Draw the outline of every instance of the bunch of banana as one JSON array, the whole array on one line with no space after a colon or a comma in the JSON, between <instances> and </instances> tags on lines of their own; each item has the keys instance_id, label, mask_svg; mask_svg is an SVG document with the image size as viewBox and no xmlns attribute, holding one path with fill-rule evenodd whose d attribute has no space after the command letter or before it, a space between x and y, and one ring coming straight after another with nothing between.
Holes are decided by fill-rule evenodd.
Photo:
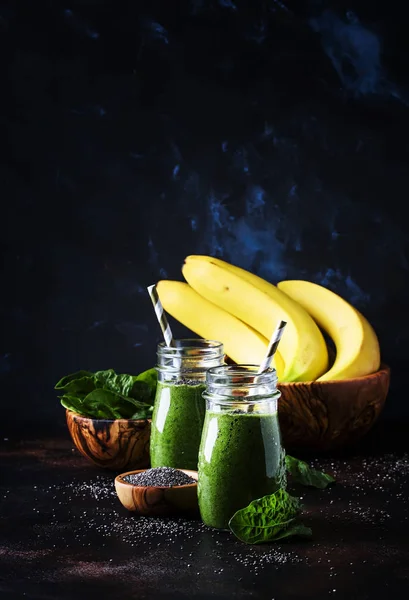
<instances>
[{"instance_id":1,"label":"bunch of banana","mask_svg":"<svg viewBox=\"0 0 409 600\"><path fill-rule=\"evenodd\" d=\"M202 338L223 341L225 354L237 364L260 364L265 356L268 346L268 340L250 326L202 296L186 283L177 281L162 280L157 285L158 294L165 311L185 326ZM284 371L284 363L279 350L277 351L274 358L278 378L282 378Z\"/></svg>"},{"instance_id":2,"label":"bunch of banana","mask_svg":"<svg viewBox=\"0 0 409 600\"><path fill-rule=\"evenodd\" d=\"M282 281L276 286L245 270L213 257L192 255L186 258L182 270L186 283L162 280L158 284L158 293L165 310L175 318L198 335L208 339L218 339L224 343L227 355L236 363L259 364L264 357L269 340L277 323L282 319L288 322L275 359L275 367L280 381L305 381L339 379L362 376L378 370L380 363L380 354L377 336L368 321L351 305L339 296L322 286L306 281ZM334 362L329 369L328 351L322 330L332 339L337 350Z\"/></svg>"}]
</instances>

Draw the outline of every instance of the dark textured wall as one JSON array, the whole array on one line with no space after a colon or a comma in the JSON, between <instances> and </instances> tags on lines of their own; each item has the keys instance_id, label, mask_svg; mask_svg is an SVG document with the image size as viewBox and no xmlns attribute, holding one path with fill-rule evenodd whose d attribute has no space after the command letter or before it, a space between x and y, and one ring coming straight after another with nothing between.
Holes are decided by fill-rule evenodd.
<instances>
[{"instance_id":1,"label":"dark textured wall","mask_svg":"<svg viewBox=\"0 0 409 600\"><path fill-rule=\"evenodd\" d=\"M52 386L61 376L75 370L112 368L129 373L154 364L156 344L161 338L145 287L161 278L182 279L180 268L186 254L210 253L254 271L274 282L283 278L306 278L325 285L347 298L371 320L379 335L384 360L392 366L392 388L384 414L408 415L405 384L409 323L406 315L409 295L408 270L408 225L402 213L408 198L409 53L399 3L389 2L386 9L369 2L284 2L252 0L117 2L86 0L79 2L2 2L0 6L2 159L1 170L3 284L0 299L3 322L0 359L2 430L11 431L18 419L40 422L51 430L65 419ZM186 333L174 323L176 335Z\"/></svg>"}]
</instances>

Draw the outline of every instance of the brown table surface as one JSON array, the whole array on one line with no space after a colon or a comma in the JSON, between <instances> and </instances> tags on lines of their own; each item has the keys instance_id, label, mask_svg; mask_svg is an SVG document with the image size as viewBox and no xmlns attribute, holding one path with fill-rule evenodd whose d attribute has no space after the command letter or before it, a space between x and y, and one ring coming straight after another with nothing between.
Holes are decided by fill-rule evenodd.
<instances>
[{"instance_id":1,"label":"brown table surface","mask_svg":"<svg viewBox=\"0 0 409 600\"><path fill-rule=\"evenodd\" d=\"M12 436L1 440L0 541L0 596L2 600L19 598L40 599L86 599L99 595L103 598L170 598L262 598L278 600L285 598L327 598L370 599L386 594L395 600L406 597L409 592L409 455L406 451L408 424L381 421L359 446L346 452L310 459L313 464L336 475L337 484L326 490L292 488L303 497L305 509L304 522L313 528L313 541L290 541L261 546L248 546L235 539L232 534L207 530L199 520L157 519L139 518L123 509L116 496L113 483L114 474L94 467L74 449L68 434L55 439L20 439Z\"/></svg>"}]
</instances>

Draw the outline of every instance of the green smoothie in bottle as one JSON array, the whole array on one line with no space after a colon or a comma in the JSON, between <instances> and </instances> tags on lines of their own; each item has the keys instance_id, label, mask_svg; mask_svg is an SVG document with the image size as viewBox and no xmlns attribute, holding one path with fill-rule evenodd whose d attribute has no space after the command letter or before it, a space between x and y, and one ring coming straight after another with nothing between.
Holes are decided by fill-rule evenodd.
<instances>
[{"instance_id":1,"label":"green smoothie in bottle","mask_svg":"<svg viewBox=\"0 0 409 600\"><path fill-rule=\"evenodd\" d=\"M200 512L203 522L210 527L227 529L229 520L236 511L248 505L251 501L274 492L285 485L284 453L282 449L280 431L277 412L277 399L280 395L276 388L276 378L275 371L271 370L261 375L255 375L258 367L238 365L234 365L212 369L208 372L205 396L207 403L207 407L199 454L199 465L198 492Z\"/></svg>"},{"instance_id":2,"label":"green smoothie in bottle","mask_svg":"<svg viewBox=\"0 0 409 600\"><path fill-rule=\"evenodd\" d=\"M176 347L168 347L161 343L158 347L158 382L152 418L150 445L151 467L165 466L186 469L197 470L199 449L205 414L205 401L203 397L206 370L211 367L223 364L224 357L223 346L220 342L198 339L176 341Z\"/></svg>"}]
</instances>

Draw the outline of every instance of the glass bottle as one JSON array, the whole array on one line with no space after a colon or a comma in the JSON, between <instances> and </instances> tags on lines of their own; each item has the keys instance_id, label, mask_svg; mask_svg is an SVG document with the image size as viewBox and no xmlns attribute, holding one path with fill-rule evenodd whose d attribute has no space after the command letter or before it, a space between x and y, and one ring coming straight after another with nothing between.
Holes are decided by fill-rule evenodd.
<instances>
[{"instance_id":1,"label":"glass bottle","mask_svg":"<svg viewBox=\"0 0 409 600\"><path fill-rule=\"evenodd\" d=\"M162 342L157 347L157 360L158 382L152 418L150 446L150 458L152 467L166 466L170 467L197 470L198 453L206 408L205 401L202 395L205 389L206 369L224 364L224 351L222 342L200 339L184 339L175 341L176 347L168 347Z\"/></svg>"},{"instance_id":2,"label":"glass bottle","mask_svg":"<svg viewBox=\"0 0 409 600\"><path fill-rule=\"evenodd\" d=\"M206 389L203 395L206 400L206 413L199 453L198 470L198 495L200 512L203 522L210 527L227 529L229 521L236 511L247 506L253 500L273 493L285 485L285 477L284 452L282 448L277 409L277 401L282 393L276 388L277 378L275 369L269 369L265 374L257 375L258 366L250 365L227 365L210 369L206 377Z\"/></svg>"}]
</instances>

